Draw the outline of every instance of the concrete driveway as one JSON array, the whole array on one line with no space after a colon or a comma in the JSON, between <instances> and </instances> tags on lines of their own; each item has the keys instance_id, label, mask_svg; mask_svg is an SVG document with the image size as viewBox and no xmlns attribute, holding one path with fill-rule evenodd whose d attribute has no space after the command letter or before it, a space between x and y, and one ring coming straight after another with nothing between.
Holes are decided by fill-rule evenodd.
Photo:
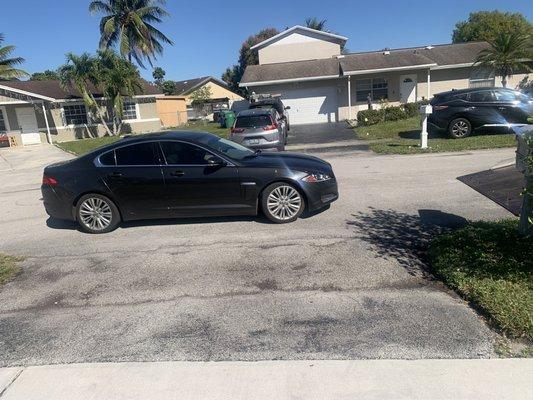
<instances>
[{"instance_id":1,"label":"concrete driveway","mask_svg":"<svg viewBox=\"0 0 533 400\"><path fill-rule=\"evenodd\" d=\"M353 141L357 139L354 130L348 126L346 122L341 122L337 123L329 123L313 124L295 125L291 126L288 137L287 145L292 146L314 144L322 144L349 141Z\"/></svg>"},{"instance_id":2,"label":"concrete driveway","mask_svg":"<svg viewBox=\"0 0 533 400\"><path fill-rule=\"evenodd\" d=\"M95 361L313 359L398 358L472 358L493 356L491 331L467 305L431 279L419 257L426 240L442 228L463 224L465 219L498 219L511 214L456 180L458 176L489 168L500 160L512 158L513 149L456 154L408 156L379 156L363 153L350 156L328 157L339 179L341 199L326 212L282 226L269 224L260 218L232 218L130 223L107 235L85 235L71 224L48 221L41 204L39 188L42 164L69 157L57 149L46 146L21 150L0 150L0 208L1 252L26 256L21 274L0 289L0 366Z\"/></svg>"}]
</instances>

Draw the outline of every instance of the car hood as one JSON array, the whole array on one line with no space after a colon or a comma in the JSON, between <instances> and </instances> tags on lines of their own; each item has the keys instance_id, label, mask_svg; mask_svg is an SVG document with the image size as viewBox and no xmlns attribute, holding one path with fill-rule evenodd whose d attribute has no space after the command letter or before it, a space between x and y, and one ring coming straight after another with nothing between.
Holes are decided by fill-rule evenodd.
<instances>
[{"instance_id":1,"label":"car hood","mask_svg":"<svg viewBox=\"0 0 533 400\"><path fill-rule=\"evenodd\" d=\"M331 165L327 162L317 157L299 153L272 153L262 152L253 157L242 161L242 164L246 166L261 167L275 167L295 169L303 171L314 172L331 172L332 170Z\"/></svg>"}]
</instances>

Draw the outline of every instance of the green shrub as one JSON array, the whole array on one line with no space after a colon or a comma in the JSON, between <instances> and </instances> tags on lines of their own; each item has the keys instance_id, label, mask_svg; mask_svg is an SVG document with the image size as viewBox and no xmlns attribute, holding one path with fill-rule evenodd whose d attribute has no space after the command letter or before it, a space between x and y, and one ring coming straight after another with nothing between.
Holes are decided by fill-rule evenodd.
<instances>
[{"instance_id":1,"label":"green shrub","mask_svg":"<svg viewBox=\"0 0 533 400\"><path fill-rule=\"evenodd\" d=\"M362 110L358 112L357 116L358 126L367 126L376 124L384 121L384 115L383 110L367 109L369 110Z\"/></svg>"},{"instance_id":2,"label":"green shrub","mask_svg":"<svg viewBox=\"0 0 533 400\"><path fill-rule=\"evenodd\" d=\"M414 117L418 115L419 115L419 107L420 107L419 103L407 103L403 105L403 107L408 118L410 117Z\"/></svg>"},{"instance_id":3,"label":"green shrub","mask_svg":"<svg viewBox=\"0 0 533 400\"><path fill-rule=\"evenodd\" d=\"M405 119L408 117L407 116L403 108L399 106L390 106L383 109L382 109L384 116L384 120L387 121L396 121L401 119Z\"/></svg>"}]
</instances>

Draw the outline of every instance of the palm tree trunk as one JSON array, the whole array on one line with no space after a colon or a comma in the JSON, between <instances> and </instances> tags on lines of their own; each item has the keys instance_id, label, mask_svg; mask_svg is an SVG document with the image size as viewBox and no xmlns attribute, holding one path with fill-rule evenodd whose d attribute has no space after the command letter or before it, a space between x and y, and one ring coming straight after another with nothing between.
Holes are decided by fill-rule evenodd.
<instances>
[{"instance_id":1,"label":"palm tree trunk","mask_svg":"<svg viewBox=\"0 0 533 400\"><path fill-rule=\"evenodd\" d=\"M503 77L502 78L502 84L503 88L506 88L507 86L507 80L505 76Z\"/></svg>"}]
</instances>

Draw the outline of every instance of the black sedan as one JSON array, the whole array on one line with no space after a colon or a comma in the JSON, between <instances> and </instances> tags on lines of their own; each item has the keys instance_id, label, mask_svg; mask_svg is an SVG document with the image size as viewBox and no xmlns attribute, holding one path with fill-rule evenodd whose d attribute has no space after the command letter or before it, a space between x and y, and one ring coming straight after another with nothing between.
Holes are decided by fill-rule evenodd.
<instances>
[{"instance_id":1,"label":"black sedan","mask_svg":"<svg viewBox=\"0 0 533 400\"><path fill-rule=\"evenodd\" d=\"M104 233L115 229L121 221L157 218L256 215L261 209L268 219L276 223L294 222L304 211L311 212L324 208L338 198L337 182L330 164L318 158L300 154L255 152L238 144L208 133L179 131L128 137L72 160L45 167L41 188L46 212L53 218L77 221L83 230L90 233Z\"/></svg>"}]
</instances>

